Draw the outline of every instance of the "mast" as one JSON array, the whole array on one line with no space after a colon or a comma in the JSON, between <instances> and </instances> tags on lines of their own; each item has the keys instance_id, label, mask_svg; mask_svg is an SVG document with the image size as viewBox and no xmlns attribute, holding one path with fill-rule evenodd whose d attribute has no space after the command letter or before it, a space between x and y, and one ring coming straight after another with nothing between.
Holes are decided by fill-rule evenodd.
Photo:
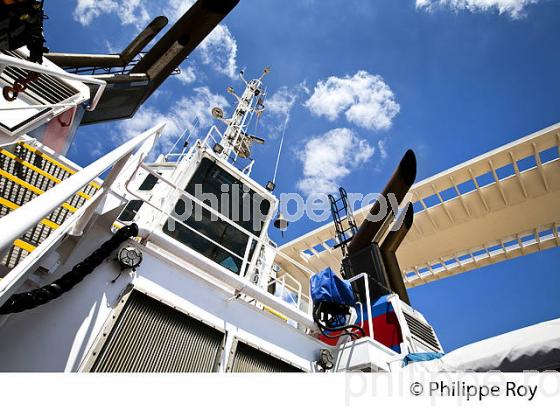
<instances>
[{"instance_id":1,"label":"mast","mask_svg":"<svg viewBox=\"0 0 560 410\"><path fill-rule=\"evenodd\" d=\"M223 118L224 114L222 109L217 107L213 108L212 111L214 118L221 120L227 127L220 141L214 148L215 152L221 157L234 163L240 158L250 159L251 151L251 145L254 143L264 144L264 140L256 136L248 134L247 129L254 114L260 116L264 110L263 98L263 78L270 72L270 68L266 67L259 78L248 81L245 80L243 71L240 72L240 77L246 85L245 89L241 96L237 95L232 87L227 88L228 93L232 94L237 100L237 105L231 118L227 119Z\"/></svg>"}]
</instances>

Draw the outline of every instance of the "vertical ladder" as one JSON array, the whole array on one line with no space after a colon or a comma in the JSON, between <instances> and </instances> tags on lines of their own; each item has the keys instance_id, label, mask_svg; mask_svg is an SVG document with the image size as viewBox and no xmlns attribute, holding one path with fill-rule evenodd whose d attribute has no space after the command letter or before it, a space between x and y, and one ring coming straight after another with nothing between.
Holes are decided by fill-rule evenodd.
<instances>
[{"instance_id":1,"label":"vertical ladder","mask_svg":"<svg viewBox=\"0 0 560 410\"><path fill-rule=\"evenodd\" d=\"M357 227L352 210L348 203L347 193L344 188L340 187L339 190L339 197L337 198L330 194L328 195L331 206L331 211L336 231L336 244L334 248L340 247L344 256L347 256L347 246L350 241L357 231Z\"/></svg>"}]
</instances>

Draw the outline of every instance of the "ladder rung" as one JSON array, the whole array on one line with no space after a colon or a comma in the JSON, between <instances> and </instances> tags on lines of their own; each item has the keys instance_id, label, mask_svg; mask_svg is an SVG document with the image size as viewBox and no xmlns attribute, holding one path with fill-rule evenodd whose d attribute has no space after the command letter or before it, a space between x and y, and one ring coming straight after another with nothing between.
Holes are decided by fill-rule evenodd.
<instances>
[{"instance_id":1,"label":"ladder rung","mask_svg":"<svg viewBox=\"0 0 560 410\"><path fill-rule=\"evenodd\" d=\"M56 183L57 184L63 181L59 179L32 164L28 162L23 160L12 153L3 149L0 152L0 153L39 174ZM87 200L91 199L91 196L81 191L76 194Z\"/></svg>"},{"instance_id":2,"label":"ladder rung","mask_svg":"<svg viewBox=\"0 0 560 410\"><path fill-rule=\"evenodd\" d=\"M36 246L30 244L22 240L18 239L14 241L14 245L30 253L37 248L36 247Z\"/></svg>"},{"instance_id":3,"label":"ladder rung","mask_svg":"<svg viewBox=\"0 0 560 410\"><path fill-rule=\"evenodd\" d=\"M55 185L60 183L71 175L78 172L26 143L18 143L16 153L0 148L0 161L7 166L0 170L0 179L6 191L0 198L0 206L3 215L19 208ZM1 263L10 269L16 266L44 240L66 220L70 212L75 213L84 202L91 199L94 192L102 187L95 182L91 181L58 207L50 213L48 217L40 220L38 224L26 232L21 238L14 241L13 245Z\"/></svg>"},{"instance_id":4,"label":"ladder rung","mask_svg":"<svg viewBox=\"0 0 560 410\"><path fill-rule=\"evenodd\" d=\"M335 249L344 245L350 242L352 238L348 238L344 240L339 242L332 247Z\"/></svg>"},{"instance_id":5,"label":"ladder rung","mask_svg":"<svg viewBox=\"0 0 560 410\"><path fill-rule=\"evenodd\" d=\"M75 174L77 171L65 165L41 151L34 147L26 143L19 144L26 149L36 154L36 155L58 167L71 174ZM99 190L102 187L97 183L92 181L88 184Z\"/></svg>"},{"instance_id":6,"label":"ladder rung","mask_svg":"<svg viewBox=\"0 0 560 410\"><path fill-rule=\"evenodd\" d=\"M12 210L19 208L20 206L4 198L0 197L0 205L4 206ZM60 225L54 222L47 219L41 219L40 223L49 227L53 229L57 229L61 226Z\"/></svg>"},{"instance_id":7,"label":"ladder rung","mask_svg":"<svg viewBox=\"0 0 560 410\"><path fill-rule=\"evenodd\" d=\"M40 189L3 170L0 169L0 176L4 177L21 186L33 192L38 195L41 195L45 192ZM74 213L78 209L72 206L67 203L63 203L61 206L66 209Z\"/></svg>"},{"instance_id":8,"label":"ladder rung","mask_svg":"<svg viewBox=\"0 0 560 410\"><path fill-rule=\"evenodd\" d=\"M352 210L348 203L346 191L342 188L339 189L340 195L336 200L333 196L329 196L331 201L331 211L335 227L337 242L333 248L341 248L343 255L346 255L347 251L346 245L349 243L356 232L356 224L354 219ZM345 225L349 226L346 228L343 226Z\"/></svg>"}]
</instances>

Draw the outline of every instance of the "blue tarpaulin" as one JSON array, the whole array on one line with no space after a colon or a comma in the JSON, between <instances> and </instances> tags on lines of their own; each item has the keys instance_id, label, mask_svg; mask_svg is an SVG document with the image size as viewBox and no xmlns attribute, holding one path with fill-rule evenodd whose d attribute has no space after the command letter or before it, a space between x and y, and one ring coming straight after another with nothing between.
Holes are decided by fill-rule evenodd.
<instances>
[{"instance_id":1,"label":"blue tarpaulin","mask_svg":"<svg viewBox=\"0 0 560 410\"><path fill-rule=\"evenodd\" d=\"M410 363L413 362L417 362L428 361L441 358L444 354L443 353L435 352L428 352L424 353L410 353L404 357L403 361L403 365L406 366Z\"/></svg>"},{"instance_id":2,"label":"blue tarpaulin","mask_svg":"<svg viewBox=\"0 0 560 410\"><path fill-rule=\"evenodd\" d=\"M314 303L324 302L328 302L342 305L353 306L356 304L355 296L350 283L349 282L338 277L329 267L317 274L312 276L310 280L311 290L311 296Z\"/></svg>"}]
</instances>

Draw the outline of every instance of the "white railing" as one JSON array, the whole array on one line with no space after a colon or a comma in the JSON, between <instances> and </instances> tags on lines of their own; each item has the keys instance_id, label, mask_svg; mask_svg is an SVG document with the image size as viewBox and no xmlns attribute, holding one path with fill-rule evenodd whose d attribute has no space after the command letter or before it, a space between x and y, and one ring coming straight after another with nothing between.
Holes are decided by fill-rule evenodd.
<instances>
[{"instance_id":1,"label":"white railing","mask_svg":"<svg viewBox=\"0 0 560 410\"><path fill-rule=\"evenodd\" d=\"M45 67L41 65L17 58L1 54L0 55L0 73L2 70L2 66L12 66L42 74L48 74L61 79L71 80L89 84L94 84L99 86L88 108L88 111L94 111L98 103L102 96L107 85L106 81L89 76L73 74ZM14 110L23 109L52 108L73 106L76 104L47 104L45 105L33 105L21 107L12 107L0 108L0 110Z\"/></svg>"},{"instance_id":2,"label":"white railing","mask_svg":"<svg viewBox=\"0 0 560 410\"><path fill-rule=\"evenodd\" d=\"M183 189L178 185L154 171L149 165L138 163L131 176L123 185L124 190L133 198L141 201L154 210L157 214L171 219L176 223L184 227L197 236L220 248L236 259L241 262L238 274L229 271L227 276L217 269L208 270L207 274L213 271L224 282L242 290L241 292L253 297L259 302L270 308L274 309L309 328L315 328L310 317L310 296L303 294L301 284L294 289L298 295L298 307L291 306L282 299L282 295L274 295L268 292L267 287L268 283L264 283L260 286L250 283L249 279L253 273L266 237L264 227L260 237L255 235L202 201ZM248 237L247 243L243 255L235 253L222 244L195 229L163 207L153 195L145 196L137 192L130 185L140 170L143 170L170 188L169 194L173 195L179 198L186 198L196 205L209 212L216 220L220 220L232 226ZM145 239L153 239L164 244L166 249L179 248L178 241L163 233L160 218L153 218L148 226L139 222L141 235L145 235ZM277 250L276 257L282 258L310 274L314 273L288 256ZM302 309L301 301L307 300L308 305L307 309ZM181 254L186 252L187 246L180 243ZM293 310L297 310L298 314L294 315ZM287 289L292 288L286 284Z\"/></svg>"},{"instance_id":3,"label":"white railing","mask_svg":"<svg viewBox=\"0 0 560 410\"><path fill-rule=\"evenodd\" d=\"M208 132L205 138L203 139L201 144L212 149L213 147L214 146L210 145L210 141L211 141L215 144L216 144L220 143L223 137L223 136L219 129L214 125L213 125ZM218 138L214 137L216 133Z\"/></svg>"},{"instance_id":4,"label":"white railing","mask_svg":"<svg viewBox=\"0 0 560 410\"><path fill-rule=\"evenodd\" d=\"M373 320L371 306L371 301L370 296L368 274L364 272L360 274L353 277L347 281L351 283L361 279L363 279L365 286L366 302L365 300L366 307L365 312L363 308L363 304L359 302L361 311L361 319L360 327L364 328L363 327L364 318L367 313L368 323L369 337L374 339Z\"/></svg>"},{"instance_id":5,"label":"white railing","mask_svg":"<svg viewBox=\"0 0 560 410\"><path fill-rule=\"evenodd\" d=\"M186 246L159 230L155 230L150 235L148 243L152 243L158 247L164 249L180 259L191 263L207 275L232 288L233 299L242 294L252 298L269 308L294 321L312 331L317 331L318 328L311 316L269 293L267 290L253 284L248 280L233 273L225 267L218 265L210 259Z\"/></svg>"},{"instance_id":6,"label":"white railing","mask_svg":"<svg viewBox=\"0 0 560 410\"><path fill-rule=\"evenodd\" d=\"M275 291L274 295L290 303L290 301L286 300L286 297L290 297L293 305L298 307L298 309L311 315L312 311L312 305L310 296L303 293L303 288L300 282L287 272L282 272L278 277L269 279L267 289L272 285L275 285ZM286 278L292 281L294 285L291 285L286 282Z\"/></svg>"},{"instance_id":7,"label":"white railing","mask_svg":"<svg viewBox=\"0 0 560 410\"><path fill-rule=\"evenodd\" d=\"M169 186L172 190L173 194L188 198L194 204L211 213L216 220L220 220L232 226L248 237L247 244L243 255L237 254L223 245L188 225L185 221L178 218L170 212L165 210L158 204L153 203L147 198L143 197L130 188L130 184L133 180L132 176L125 184L124 187L127 193L151 207L158 213L172 219L173 220L196 235L203 238L207 241L223 250L242 263L239 273L240 276L245 277L253 273L254 265L262 247L263 239L263 235L258 237L229 218L223 215L211 207L183 189L173 182L165 178L156 172L149 166L139 162L136 168L132 175L136 175L141 168L158 180ZM249 256L253 243L255 243L253 257L249 261Z\"/></svg>"},{"instance_id":8,"label":"white railing","mask_svg":"<svg viewBox=\"0 0 560 410\"><path fill-rule=\"evenodd\" d=\"M171 188L173 194L188 198L192 202L209 212L218 220L222 220L235 228L248 237L248 241L243 255L237 254L223 245L191 227L171 213L163 209L160 204L152 203L149 198L143 197L129 186L134 178L131 177L124 185L124 190L134 198L141 201L151 207L158 213L172 219L177 223L216 246L225 251L233 257L242 262L239 276L248 277L253 273L255 263L263 243L263 234L259 237L255 235L224 215L186 191L176 184L154 171L150 166L143 163L138 163L135 170L130 174L133 176L137 174L139 170L143 170ZM300 269L311 275L315 273L279 250L277 250L276 256L286 260ZM253 258L249 261L249 255L254 242L256 243L253 254Z\"/></svg>"},{"instance_id":9,"label":"white railing","mask_svg":"<svg viewBox=\"0 0 560 410\"><path fill-rule=\"evenodd\" d=\"M210 129L205 138L201 141L201 145L209 148L213 150L215 145L220 143L223 137L223 135L215 125L210 128ZM249 176L255 163L254 159L248 162L244 167L238 167L242 173ZM233 151L223 158L229 163L235 165L238 158L237 152ZM211 141L214 145L209 145Z\"/></svg>"},{"instance_id":10,"label":"white railing","mask_svg":"<svg viewBox=\"0 0 560 410\"><path fill-rule=\"evenodd\" d=\"M135 149L148 143L151 147L163 130L165 124L160 124L130 140L47 191L15 210L0 219L0 231L2 235L0 239L0 251L9 246L29 229L36 225L44 218L59 207L62 203L104 172L110 168L114 169L105 180L101 188L92 199L88 201L58 229L54 232L26 258L12 270L0 282L0 306L13 293L31 271L30 266L53 244L74 228L78 224L85 225L84 216L89 219L102 197L107 194L109 187L121 171ZM143 153L138 160L142 160L145 154Z\"/></svg>"}]
</instances>

